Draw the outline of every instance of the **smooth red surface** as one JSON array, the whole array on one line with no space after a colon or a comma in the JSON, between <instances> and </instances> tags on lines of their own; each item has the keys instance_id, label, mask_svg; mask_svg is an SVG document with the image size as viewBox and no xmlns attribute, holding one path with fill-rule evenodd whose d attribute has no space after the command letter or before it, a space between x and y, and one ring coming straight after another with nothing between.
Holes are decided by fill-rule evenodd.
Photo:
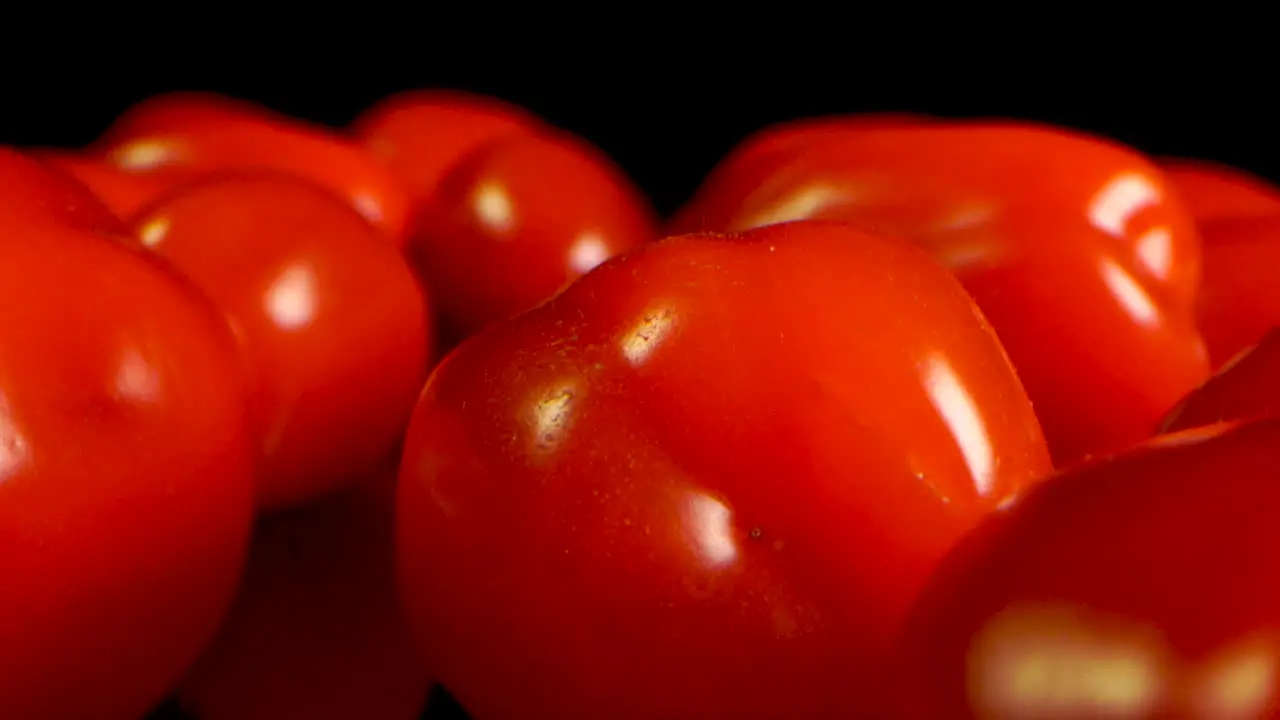
<instances>
[{"instance_id":1,"label":"smooth red surface","mask_svg":"<svg viewBox=\"0 0 1280 720\"><path fill-rule=\"evenodd\" d=\"M1188 396L1167 417L1163 427L1164 431L1169 432L1211 424L1221 421L1251 419L1280 416L1280 329L1270 331L1257 345L1243 352L1223 367L1203 385Z\"/></svg>"},{"instance_id":2,"label":"smooth red surface","mask_svg":"<svg viewBox=\"0 0 1280 720\"><path fill-rule=\"evenodd\" d=\"M797 223L734 236L689 236L651 244L605 264L543 306L472 337L442 362L427 385L408 432L398 495L398 547L402 588L420 646L436 676L477 718L563 718L849 717L874 705L877 672L897 623L939 557L973 524L1048 471L1050 462L1031 407L991 329L955 280L917 248L825 223Z\"/></svg>"},{"instance_id":3,"label":"smooth red surface","mask_svg":"<svg viewBox=\"0 0 1280 720\"><path fill-rule=\"evenodd\" d=\"M90 232L113 234L124 234L126 230L123 222L117 217L82 183L62 172L10 148L0 146L0 228L8 229L18 225L28 225L38 222L71 227Z\"/></svg>"},{"instance_id":4,"label":"smooth red surface","mask_svg":"<svg viewBox=\"0 0 1280 720\"><path fill-rule=\"evenodd\" d=\"M253 500L253 447L247 424L247 395L233 341L220 317L201 296L153 258L110 239L38 218L24 222L0 209L0 679L0 717L25 720L136 720L157 704L196 657L231 602L248 544ZM14 198L5 187L0 205Z\"/></svg>"},{"instance_id":5,"label":"smooth red surface","mask_svg":"<svg viewBox=\"0 0 1280 720\"><path fill-rule=\"evenodd\" d=\"M1169 192L1160 169L1135 152L1103 140L1051 128L984 121L850 129L812 148L779 153L734 177L711 178L679 216L674 226L732 230L803 218L839 220L906 236L926 248L956 274L996 328L1035 404L1057 463L1063 464L1086 455L1111 450L1145 438L1174 403L1206 378L1209 367L1192 313L1200 272L1200 242L1191 218Z\"/></svg>"},{"instance_id":6,"label":"smooth red surface","mask_svg":"<svg viewBox=\"0 0 1280 720\"><path fill-rule=\"evenodd\" d=\"M454 91L410 91L389 96L365 111L352 123L351 130L378 161L397 174L412 194L415 204L422 204L433 195L440 181L458 160L481 145L504 136L538 133L544 130L540 119L521 108L493 98Z\"/></svg>"},{"instance_id":7,"label":"smooth red surface","mask_svg":"<svg viewBox=\"0 0 1280 720\"><path fill-rule=\"evenodd\" d=\"M606 156L582 140L564 134L508 137L485 145L460 160L443 180L431 202L414 218L409 253L452 332L464 337L493 322L519 313L550 297L569 282L615 254L657 237L656 219L646 198Z\"/></svg>"},{"instance_id":8,"label":"smooth red surface","mask_svg":"<svg viewBox=\"0 0 1280 720\"><path fill-rule=\"evenodd\" d=\"M267 507L300 501L332 489L376 463L396 446L426 376L430 329L425 302L409 267L391 243L342 202L309 182L282 175L248 175L218 179L188 187L135 220L135 232L141 242L172 262L210 296L234 326L254 375L253 398L261 453L260 502Z\"/></svg>"},{"instance_id":9,"label":"smooth red surface","mask_svg":"<svg viewBox=\"0 0 1280 720\"><path fill-rule=\"evenodd\" d=\"M1033 489L1006 515L985 525L945 563L915 611L904 652L901 716L915 718L1204 718L1271 718L1280 716L1280 556L1272 550L1280 544L1280 483L1280 419L1242 425L1222 424L1166 436L1116 458L1069 470Z\"/></svg>"},{"instance_id":10,"label":"smooth red surface","mask_svg":"<svg viewBox=\"0 0 1280 720\"><path fill-rule=\"evenodd\" d=\"M1203 279L1198 301L1198 321L1214 367L1220 366L1241 351L1254 344L1268 331L1280 325L1280 215L1266 216L1244 216L1221 219L1207 224L1201 229L1205 242Z\"/></svg>"},{"instance_id":11,"label":"smooth red surface","mask_svg":"<svg viewBox=\"0 0 1280 720\"><path fill-rule=\"evenodd\" d=\"M126 220L188 178L190 174L182 172L162 172L143 174L128 172L110 164L69 151L41 150L26 153L42 162L73 177L82 183L118 218Z\"/></svg>"},{"instance_id":12,"label":"smooth red surface","mask_svg":"<svg viewBox=\"0 0 1280 720\"><path fill-rule=\"evenodd\" d=\"M318 720L418 720L430 684L410 640L395 584L393 519L394 463L389 466L356 481L351 488L308 505L270 516L258 524L245 581L229 619L178 693L182 704L202 720L278 720L291 717Z\"/></svg>"},{"instance_id":13,"label":"smooth red surface","mask_svg":"<svg viewBox=\"0 0 1280 720\"><path fill-rule=\"evenodd\" d=\"M1169 158L1162 161L1164 171L1183 203L1198 223L1206 223L1224 218L1233 217L1280 214L1280 188L1244 170L1204 160L1180 159Z\"/></svg>"},{"instance_id":14,"label":"smooth red surface","mask_svg":"<svg viewBox=\"0 0 1280 720\"><path fill-rule=\"evenodd\" d=\"M410 197L394 175L380 166L358 143L328 129L294 120L244 102L200 94L181 93L176 96L159 96L133 107L90 148L90 155L130 173L145 174L170 172L211 173L232 170L271 170L292 174L314 182L343 198L365 218L401 243L410 211Z\"/></svg>"}]
</instances>

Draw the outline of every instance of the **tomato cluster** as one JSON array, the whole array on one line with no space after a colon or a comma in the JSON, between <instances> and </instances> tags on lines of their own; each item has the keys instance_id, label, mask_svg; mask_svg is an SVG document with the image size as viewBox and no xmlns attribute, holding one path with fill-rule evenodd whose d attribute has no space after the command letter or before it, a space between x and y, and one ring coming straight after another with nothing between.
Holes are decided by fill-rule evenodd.
<instances>
[{"instance_id":1,"label":"tomato cluster","mask_svg":"<svg viewBox=\"0 0 1280 720\"><path fill-rule=\"evenodd\" d=\"M733 150L673 218L659 219L643 195L599 149L516 106L463 93L426 91L390 96L345 128L319 126L225 97L180 92L139 103L84 149L0 149L0 719L136 720L168 696L198 720L278 718L412 720L438 681L477 719L1280 717L1280 470L1280 189L1242 171L1199 161L1154 158L1102 138L1033 123L885 115L811 119L765 129Z\"/></svg>"}]
</instances>

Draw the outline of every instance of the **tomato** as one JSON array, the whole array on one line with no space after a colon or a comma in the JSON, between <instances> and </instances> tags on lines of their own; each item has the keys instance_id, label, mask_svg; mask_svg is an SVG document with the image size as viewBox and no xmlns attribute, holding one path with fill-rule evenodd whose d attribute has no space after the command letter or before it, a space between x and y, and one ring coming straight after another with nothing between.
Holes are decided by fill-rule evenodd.
<instances>
[{"instance_id":1,"label":"tomato","mask_svg":"<svg viewBox=\"0 0 1280 720\"><path fill-rule=\"evenodd\" d=\"M681 216L713 229L740 229L800 218L839 220L902 235L924 246L956 274L996 328L1036 407L1058 464L1147 438L1165 411L1207 377L1208 365L1193 314L1200 269L1200 245L1193 221L1170 194L1159 168L1132 151L1094 138L1043 127L986 121L852 129L814 147L778 154L742 175L704 186Z\"/></svg>"},{"instance_id":2,"label":"tomato","mask_svg":"<svg viewBox=\"0 0 1280 720\"><path fill-rule=\"evenodd\" d=\"M230 333L206 300L158 261L126 245L33 215L24 222L6 209L14 197L6 185L0 198L0 323L0 679L0 717L27 720L135 720L156 704L195 658L231 602L248 544L253 502L253 447L247 420L247 393ZM40 186L34 181L24 189L33 195Z\"/></svg>"},{"instance_id":3,"label":"tomato","mask_svg":"<svg viewBox=\"0 0 1280 720\"><path fill-rule=\"evenodd\" d=\"M27 153L42 162L73 177L85 185L117 218L128 219L168 191L188 178L188 174L179 172L163 172L144 174L128 172L112 165L66 151L50 151L46 150Z\"/></svg>"},{"instance_id":4,"label":"tomato","mask_svg":"<svg viewBox=\"0 0 1280 720\"><path fill-rule=\"evenodd\" d=\"M375 464L397 445L426 374L430 331L424 302L412 272L395 248L348 206L315 185L283 175L254 174L211 179L172 196L134 221L138 239L187 274L222 310L235 328L254 375L253 398L261 452L260 502L267 507L305 500L332 489Z\"/></svg>"},{"instance_id":5,"label":"tomato","mask_svg":"<svg viewBox=\"0 0 1280 720\"><path fill-rule=\"evenodd\" d=\"M202 720L275 720L282 718L388 720L416 720L426 700L429 683L411 644L396 590L393 563L392 505L395 475L391 464L351 484L349 489L306 506L280 512L261 521L255 536L246 578L233 611L218 638L182 685L181 703Z\"/></svg>"},{"instance_id":6,"label":"tomato","mask_svg":"<svg viewBox=\"0 0 1280 720\"><path fill-rule=\"evenodd\" d=\"M1262 216L1226 217L1206 224L1202 229L1205 242L1203 280L1198 302L1198 321L1214 367L1220 366L1241 351L1255 343L1269 330L1280 325L1280 233L1280 215Z\"/></svg>"},{"instance_id":7,"label":"tomato","mask_svg":"<svg viewBox=\"0 0 1280 720\"><path fill-rule=\"evenodd\" d=\"M416 206L430 199L441 179L460 158L481 145L503 136L535 133L543 130L541 121L523 109L492 98L454 91L411 91L389 96L363 113L352 123L351 131L382 164L396 173L412 194Z\"/></svg>"},{"instance_id":8,"label":"tomato","mask_svg":"<svg viewBox=\"0 0 1280 720\"><path fill-rule=\"evenodd\" d=\"M1265 549L1280 545L1280 526L1275 520L1280 501L1280 419L1247 424L1221 424L1166 436L1120 456L1070 469L1032 490L1004 516L993 520L954 551L920 601L904 643L904 716L916 718L1151 717L1221 718L1276 717L1280 711L1280 649L1275 632L1280 616L1280 555Z\"/></svg>"},{"instance_id":9,"label":"tomato","mask_svg":"<svg viewBox=\"0 0 1280 720\"><path fill-rule=\"evenodd\" d=\"M285 117L240 101L225 100L221 105L216 97L182 94L174 98L162 96L135 106L90 149L90 155L130 173L147 174L178 171L205 173L233 170L272 170L296 175L317 183L346 200L368 220L400 242L410 210L409 197L393 175L378 165L358 144L334 132Z\"/></svg>"},{"instance_id":10,"label":"tomato","mask_svg":"<svg viewBox=\"0 0 1280 720\"><path fill-rule=\"evenodd\" d=\"M994 334L958 283L919 249L828 223L795 223L732 236L686 236L646 245L599 267L546 304L476 335L448 356L430 378L408 431L397 498L399 572L410 620L432 672L477 718L564 718L848 717L869 706L889 638L935 562L966 529L1049 470L1047 451L1031 407Z\"/></svg>"},{"instance_id":11,"label":"tomato","mask_svg":"<svg viewBox=\"0 0 1280 720\"><path fill-rule=\"evenodd\" d=\"M1258 344L1244 351L1223 367L1203 385L1188 395L1166 418L1163 429L1168 432L1203 426L1226 420L1254 419L1280 415L1280 327L1268 333Z\"/></svg>"},{"instance_id":12,"label":"tomato","mask_svg":"<svg viewBox=\"0 0 1280 720\"><path fill-rule=\"evenodd\" d=\"M71 226L94 233L124 234L127 228L87 187L66 174L8 148L0 146L0 229L8 229L13 224L29 224L35 221L46 221L58 226Z\"/></svg>"},{"instance_id":13,"label":"tomato","mask_svg":"<svg viewBox=\"0 0 1280 720\"><path fill-rule=\"evenodd\" d=\"M1170 159L1162 161L1164 171L1186 207L1198 223L1205 224L1222 218L1276 214L1280 214L1280 189L1262 179L1242 170L1204 160Z\"/></svg>"},{"instance_id":14,"label":"tomato","mask_svg":"<svg viewBox=\"0 0 1280 720\"><path fill-rule=\"evenodd\" d=\"M441 183L431 202L415 217L409 254L438 304L443 320L455 335L466 336L488 324L526 310L554 294L567 283L616 253L657 237L656 219L646 199L610 160L583 141L563 134L511 136L480 147L459 161Z\"/></svg>"}]
</instances>

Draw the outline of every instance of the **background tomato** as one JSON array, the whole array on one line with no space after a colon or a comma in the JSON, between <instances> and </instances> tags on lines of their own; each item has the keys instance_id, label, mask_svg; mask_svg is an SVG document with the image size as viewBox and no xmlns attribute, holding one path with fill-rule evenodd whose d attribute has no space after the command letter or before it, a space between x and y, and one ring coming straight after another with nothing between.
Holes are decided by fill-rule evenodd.
<instances>
[{"instance_id":1,"label":"background tomato","mask_svg":"<svg viewBox=\"0 0 1280 720\"><path fill-rule=\"evenodd\" d=\"M257 174L219 178L188 187L138 218L133 225L140 241L183 271L211 297L236 330L254 376L253 397L261 457L260 502L270 507L304 500L334 488L375 465L397 445L427 372L430 326L423 298L411 271L396 249L349 207L320 188L289 176Z\"/></svg>"},{"instance_id":2,"label":"background tomato","mask_svg":"<svg viewBox=\"0 0 1280 720\"><path fill-rule=\"evenodd\" d=\"M1280 226L1280 214L1224 218L1210 222L1202 227L1204 264L1203 281L1197 304L1198 320L1214 367L1218 367L1243 350L1253 345L1268 331L1280 325Z\"/></svg>"},{"instance_id":3,"label":"background tomato","mask_svg":"<svg viewBox=\"0 0 1280 720\"><path fill-rule=\"evenodd\" d=\"M1165 173L1177 191L1181 201L1199 224L1204 224L1224 218L1280 214L1280 189L1252 173L1225 165L1203 160L1167 158L1161 162Z\"/></svg>"},{"instance_id":4,"label":"background tomato","mask_svg":"<svg viewBox=\"0 0 1280 720\"><path fill-rule=\"evenodd\" d=\"M410 426L398 492L399 564L410 617L431 670L478 718L847 717L874 705L877 671L894 628L936 561L968 527L1049 470L1046 450L1029 403L990 328L954 279L916 248L827 223L796 223L734 236L688 236L646 246L605 264L544 305L477 335L445 359L430 380Z\"/></svg>"},{"instance_id":5,"label":"background tomato","mask_svg":"<svg viewBox=\"0 0 1280 720\"><path fill-rule=\"evenodd\" d=\"M1244 351L1223 367L1203 385L1188 395L1167 417L1163 427L1165 433L1212 424L1226 420L1255 419L1280 415L1280 328L1268 333L1257 345Z\"/></svg>"},{"instance_id":6,"label":"background tomato","mask_svg":"<svg viewBox=\"0 0 1280 720\"><path fill-rule=\"evenodd\" d=\"M231 601L249 539L253 491L253 448L247 425L245 388L231 338L221 319L200 296L152 258L110 240L51 223L23 225L0 213L0 438L0 678L0 717L28 720L135 720L163 697L208 640Z\"/></svg>"},{"instance_id":7,"label":"background tomato","mask_svg":"<svg viewBox=\"0 0 1280 720\"><path fill-rule=\"evenodd\" d=\"M177 171L159 172L142 175L128 172L109 164L66 150L27 151L27 154L83 183L117 218L128 219L175 186L189 178L188 173Z\"/></svg>"},{"instance_id":8,"label":"background tomato","mask_svg":"<svg viewBox=\"0 0 1280 720\"><path fill-rule=\"evenodd\" d=\"M9 233L17 226L25 226L37 222L45 222L60 226L71 226L88 232L125 235L127 227L89 189L72 177L9 148L0 146L0 228Z\"/></svg>"}]
</instances>

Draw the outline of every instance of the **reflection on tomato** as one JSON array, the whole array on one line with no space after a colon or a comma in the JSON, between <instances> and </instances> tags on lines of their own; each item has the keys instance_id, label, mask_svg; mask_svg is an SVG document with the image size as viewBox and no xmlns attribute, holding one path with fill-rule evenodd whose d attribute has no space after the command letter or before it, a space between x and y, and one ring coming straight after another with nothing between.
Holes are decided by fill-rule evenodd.
<instances>
[{"instance_id":1,"label":"reflection on tomato","mask_svg":"<svg viewBox=\"0 0 1280 720\"><path fill-rule=\"evenodd\" d=\"M426 375L429 329L424 301L411 271L396 249L345 204L311 184L288 176L257 174L219 178L188 187L135 220L135 231L141 242L174 263L211 297L237 331L255 379L254 400L261 455L260 502L267 507L304 500L331 489L375 464L396 446Z\"/></svg>"},{"instance_id":2,"label":"reflection on tomato","mask_svg":"<svg viewBox=\"0 0 1280 720\"><path fill-rule=\"evenodd\" d=\"M1041 127L983 122L934 123L911 126L850 128L815 147L776 153L741 176L709 181L681 214L683 221L714 229L732 230L803 218L838 220L903 235L924 246L957 275L995 326L1036 406L1058 463L1132 443L1147 436L1162 416L1181 396L1204 380L1209 370L1192 312L1200 271L1200 243L1191 219L1169 193L1160 170L1135 152L1094 138Z\"/></svg>"},{"instance_id":3,"label":"reflection on tomato","mask_svg":"<svg viewBox=\"0 0 1280 720\"><path fill-rule=\"evenodd\" d=\"M1169 432L1206 425L1227 420L1238 420L1280 416L1280 329L1273 329L1255 346L1244 351L1222 368L1203 385L1185 398L1167 418L1163 430Z\"/></svg>"},{"instance_id":4,"label":"reflection on tomato","mask_svg":"<svg viewBox=\"0 0 1280 720\"><path fill-rule=\"evenodd\" d=\"M1033 489L1006 515L991 521L952 554L917 605L904 646L902 716L911 718L1154 717L1220 718L1273 717L1280 711L1280 555L1264 550L1280 545L1280 525L1275 520L1280 501L1280 419L1242 425L1221 424L1165 436L1120 456L1068 470Z\"/></svg>"},{"instance_id":5,"label":"reflection on tomato","mask_svg":"<svg viewBox=\"0 0 1280 720\"><path fill-rule=\"evenodd\" d=\"M253 448L247 421L247 395L233 343L225 325L204 299L161 263L125 245L31 212L21 221L8 205L19 187L36 201L44 187L34 174L30 184L4 187L0 207L0 503L0 717L27 720L135 720L160 700L210 638L232 599L248 543L253 502ZM8 163L0 160L0 176L7 175Z\"/></svg>"},{"instance_id":6,"label":"reflection on tomato","mask_svg":"<svg viewBox=\"0 0 1280 720\"><path fill-rule=\"evenodd\" d=\"M408 196L393 175L378 165L358 144L334 132L275 114L244 102L186 93L174 97L162 96L143 102L126 113L91 149L91 155L130 173L145 174L171 172L208 173L232 170L271 170L295 175L319 184L347 201L368 220L401 242L410 209Z\"/></svg>"},{"instance_id":7,"label":"reflection on tomato","mask_svg":"<svg viewBox=\"0 0 1280 720\"><path fill-rule=\"evenodd\" d=\"M1197 222L1203 225L1222 218L1280 214L1280 189L1255 176L1240 169L1202 160L1167 159L1162 162L1164 171L1185 206Z\"/></svg>"},{"instance_id":8,"label":"reflection on tomato","mask_svg":"<svg viewBox=\"0 0 1280 720\"><path fill-rule=\"evenodd\" d=\"M410 253L452 332L464 337L488 324L533 307L614 254L657 237L656 220L646 198L607 157L583 141L566 135L518 135L484 145L459 161L441 183L431 202L414 218Z\"/></svg>"},{"instance_id":9,"label":"reflection on tomato","mask_svg":"<svg viewBox=\"0 0 1280 720\"><path fill-rule=\"evenodd\" d=\"M417 639L433 672L478 718L563 718L848 717L874 705L876 674L897 624L938 558L974 523L1049 470L1047 451L1029 403L993 333L957 282L917 248L826 223L795 223L733 236L688 236L648 245L605 264L541 307L484 331L459 347L434 371L412 420L401 468L397 515L401 582Z\"/></svg>"},{"instance_id":10,"label":"reflection on tomato","mask_svg":"<svg viewBox=\"0 0 1280 720\"><path fill-rule=\"evenodd\" d=\"M396 590L393 563L392 505L395 474L391 465L354 482L350 488L301 508L287 510L261 521L255 534L247 574L232 613L214 643L182 685L180 701L201 720L274 720L293 717L314 720L416 720L427 698L429 683L411 644Z\"/></svg>"},{"instance_id":11,"label":"reflection on tomato","mask_svg":"<svg viewBox=\"0 0 1280 720\"><path fill-rule=\"evenodd\" d=\"M89 189L72 177L7 147L0 146L0 222L6 229L16 225L27 225L35 222L50 223L59 226L70 226L93 233L125 234L125 226Z\"/></svg>"}]
</instances>

